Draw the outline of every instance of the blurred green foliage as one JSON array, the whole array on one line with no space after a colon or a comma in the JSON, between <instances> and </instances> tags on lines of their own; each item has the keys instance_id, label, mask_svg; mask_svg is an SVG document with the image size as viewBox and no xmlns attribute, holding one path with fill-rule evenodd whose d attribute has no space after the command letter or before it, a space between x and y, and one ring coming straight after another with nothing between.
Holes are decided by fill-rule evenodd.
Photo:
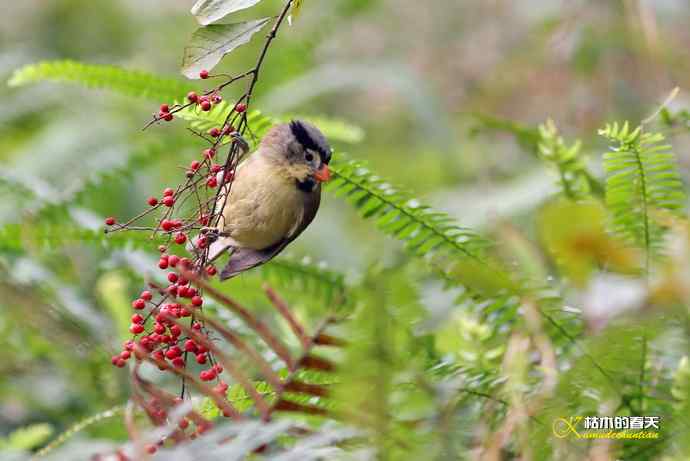
<instances>
[{"instance_id":1,"label":"blurred green foliage","mask_svg":"<svg viewBox=\"0 0 690 461\"><path fill-rule=\"evenodd\" d=\"M687 223L689 54L686 44L690 5L677 1L649 2L441 1L421 7L414 1L305 0L292 26L285 27L271 49L258 86L250 124L259 134L274 122L298 115L314 121L328 134L335 149L334 177L314 225L289 248L292 253L217 288L268 320L271 307L261 289L268 282L287 299L296 317L311 329L335 307L347 320L336 328L349 346L331 358L340 365L327 406L341 411L340 424L362 431L337 445L339 457L357 453L380 459L630 459L682 460L690 457L688 359L690 234ZM60 459L82 459L111 450L128 439L121 413L130 394L128 374L111 366L108 359L127 337L129 302L150 278L157 245L144 234L102 234L103 216L134 217L145 205L146 198L176 181L201 144L185 127L206 129L225 117L227 103L206 114L184 113L176 123L140 131L160 103L178 100L204 85L182 79L178 69L183 49L197 25L184 1L49 1L16 2L0 18L0 79L10 84L0 88L0 157L4 163L0 176L0 349L0 451L33 452L60 433L45 454ZM557 418L585 416L661 416L661 439L598 442L556 437L551 426ZM226 57L218 69L233 74L254 64L262 40L255 40ZM676 85L682 92L636 132L614 120L644 120ZM275 15L280 1L266 0L236 16L241 20ZM242 387L232 385L228 396L251 414L252 405ZM316 431L336 434L325 418L297 418ZM288 449L300 443L277 429L273 445ZM207 310L225 322L233 321L213 302ZM289 337L286 325L270 324ZM160 381L175 393L177 383Z\"/></svg>"}]
</instances>

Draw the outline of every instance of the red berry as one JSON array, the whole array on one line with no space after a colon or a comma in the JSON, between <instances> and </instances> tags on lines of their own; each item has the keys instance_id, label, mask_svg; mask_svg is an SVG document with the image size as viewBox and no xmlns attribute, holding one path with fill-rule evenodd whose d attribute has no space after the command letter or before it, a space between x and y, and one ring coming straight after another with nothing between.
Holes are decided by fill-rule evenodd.
<instances>
[{"instance_id":1,"label":"red berry","mask_svg":"<svg viewBox=\"0 0 690 461\"><path fill-rule=\"evenodd\" d=\"M161 258L159 261L158 267L161 269L167 269L168 267L168 259L166 258Z\"/></svg>"},{"instance_id":2,"label":"red berry","mask_svg":"<svg viewBox=\"0 0 690 461\"><path fill-rule=\"evenodd\" d=\"M164 231L168 232L174 228L174 225L172 221L165 219L161 221L161 227Z\"/></svg>"},{"instance_id":3,"label":"red berry","mask_svg":"<svg viewBox=\"0 0 690 461\"><path fill-rule=\"evenodd\" d=\"M216 104L220 103L223 99L221 95L217 94L216 94L211 97L213 103Z\"/></svg>"},{"instance_id":4,"label":"red berry","mask_svg":"<svg viewBox=\"0 0 690 461\"><path fill-rule=\"evenodd\" d=\"M170 329L171 335L174 337L178 337L181 335L182 331L180 326L178 325L173 325Z\"/></svg>"},{"instance_id":5,"label":"red berry","mask_svg":"<svg viewBox=\"0 0 690 461\"><path fill-rule=\"evenodd\" d=\"M149 199L148 197L147 203L151 206L156 206L158 203L158 199L155 197L150 197Z\"/></svg>"},{"instance_id":6,"label":"red berry","mask_svg":"<svg viewBox=\"0 0 690 461\"><path fill-rule=\"evenodd\" d=\"M116 223L116 219L113 217L109 217L105 220L105 224L109 226L111 226L115 224Z\"/></svg>"},{"instance_id":7,"label":"red berry","mask_svg":"<svg viewBox=\"0 0 690 461\"><path fill-rule=\"evenodd\" d=\"M145 449L147 453L152 455L156 453L157 452L157 448L156 445L151 444L147 444Z\"/></svg>"},{"instance_id":8,"label":"red berry","mask_svg":"<svg viewBox=\"0 0 690 461\"><path fill-rule=\"evenodd\" d=\"M196 352L197 348L197 346L195 342L193 340L189 339L185 342L184 348L186 352Z\"/></svg>"},{"instance_id":9,"label":"red berry","mask_svg":"<svg viewBox=\"0 0 690 461\"><path fill-rule=\"evenodd\" d=\"M189 424L189 420L185 419L179 420L178 427L183 430L188 428L190 423Z\"/></svg>"},{"instance_id":10,"label":"red berry","mask_svg":"<svg viewBox=\"0 0 690 461\"><path fill-rule=\"evenodd\" d=\"M174 118L173 114L169 113L167 113L162 116L163 120L168 121L172 121Z\"/></svg>"},{"instance_id":11,"label":"red berry","mask_svg":"<svg viewBox=\"0 0 690 461\"><path fill-rule=\"evenodd\" d=\"M165 353L165 356L169 359L173 359L182 355L181 350L176 346L169 348Z\"/></svg>"},{"instance_id":12,"label":"red berry","mask_svg":"<svg viewBox=\"0 0 690 461\"><path fill-rule=\"evenodd\" d=\"M163 195L166 196L170 196L174 195L174 190L171 188L166 188L165 190L164 188Z\"/></svg>"},{"instance_id":13,"label":"red berry","mask_svg":"<svg viewBox=\"0 0 690 461\"><path fill-rule=\"evenodd\" d=\"M229 125L224 128L223 133L226 135L228 135L235 131L235 128L231 125Z\"/></svg>"},{"instance_id":14,"label":"red berry","mask_svg":"<svg viewBox=\"0 0 690 461\"><path fill-rule=\"evenodd\" d=\"M180 260L181 259L177 256L175 255L170 255L168 258L169 265L172 267L176 267L176 266Z\"/></svg>"},{"instance_id":15,"label":"red berry","mask_svg":"<svg viewBox=\"0 0 690 461\"><path fill-rule=\"evenodd\" d=\"M210 129L208 133L209 133L210 136L216 138L220 136L221 132L219 129L214 127L215 128Z\"/></svg>"},{"instance_id":16,"label":"red berry","mask_svg":"<svg viewBox=\"0 0 690 461\"><path fill-rule=\"evenodd\" d=\"M203 302L203 299L199 296L194 296L191 300L192 305L196 307L198 307L202 306Z\"/></svg>"},{"instance_id":17,"label":"red berry","mask_svg":"<svg viewBox=\"0 0 690 461\"><path fill-rule=\"evenodd\" d=\"M192 326L193 329L197 331L201 330L202 326L199 322L194 322L194 324Z\"/></svg>"},{"instance_id":18,"label":"red berry","mask_svg":"<svg viewBox=\"0 0 690 461\"><path fill-rule=\"evenodd\" d=\"M184 257L182 258L181 258L179 263L183 268L187 268L188 270L192 265L192 261L188 258Z\"/></svg>"},{"instance_id":19,"label":"red berry","mask_svg":"<svg viewBox=\"0 0 690 461\"><path fill-rule=\"evenodd\" d=\"M129 351L122 351L119 357L123 360L127 360L131 358L131 352Z\"/></svg>"},{"instance_id":20,"label":"red berry","mask_svg":"<svg viewBox=\"0 0 690 461\"><path fill-rule=\"evenodd\" d=\"M178 289L178 295L181 297L188 297L189 289L188 287L184 286L180 286Z\"/></svg>"},{"instance_id":21,"label":"red berry","mask_svg":"<svg viewBox=\"0 0 690 461\"><path fill-rule=\"evenodd\" d=\"M237 105L236 103L235 110L236 112L241 113L245 112L247 109L247 105L244 103L238 103Z\"/></svg>"},{"instance_id":22,"label":"red berry","mask_svg":"<svg viewBox=\"0 0 690 461\"><path fill-rule=\"evenodd\" d=\"M151 292L146 290L140 294L140 298L146 301L150 301L152 298L153 297Z\"/></svg>"},{"instance_id":23,"label":"red berry","mask_svg":"<svg viewBox=\"0 0 690 461\"><path fill-rule=\"evenodd\" d=\"M212 106L211 102L207 100L205 100L200 103L200 104L202 111L210 111L210 110Z\"/></svg>"},{"instance_id":24,"label":"red berry","mask_svg":"<svg viewBox=\"0 0 690 461\"><path fill-rule=\"evenodd\" d=\"M207 361L207 357L205 353L200 353L196 355L196 362L199 364L205 364Z\"/></svg>"},{"instance_id":25,"label":"red berry","mask_svg":"<svg viewBox=\"0 0 690 461\"><path fill-rule=\"evenodd\" d=\"M171 296L176 297L178 293L178 289L176 285L170 285L166 290Z\"/></svg>"},{"instance_id":26,"label":"red berry","mask_svg":"<svg viewBox=\"0 0 690 461\"><path fill-rule=\"evenodd\" d=\"M177 368L184 368L185 366L185 362L183 358L182 357L178 357L172 360L173 367L174 366Z\"/></svg>"},{"instance_id":27,"label":"red berry","mask_svg":"<svg viewBox=\"0 0 690 461\"><path fill-rule=\"evenodd\" d=\"M196 246L201 249L202 249L206 248L208 241L206 237L204 236L200 236L197 240Z\"/></svg>"},{"instance_id":28,"label":"red berry","mask_svg":"<svg viewBox=\"0 0 690 461\"><path fill-rule=\"evenodd\" d=\"M170 111L169 106L168 104L162 104L160 107L160 112L164 113L168 113Z\"/></svg>"},{"instance_id":29,"label":"red berry","mask_svg":"<svg viewBox=\"0 0 690 461\"><path fill-rule=\"evenodd\" d=\"M173 283L177 282L178 278L178 276L176 273L172 272L170 273L169 273L167 277L170 282Z\"/></svg>"},{"instance_id":30,"label":"red berry","mask_svg":"<svg viewBox=\"0 0 690 461\"><path fill-rule=\"evenodd\" d=\"M191 162L190 167L191 170L195 171L199 169L201 164L200 163L199 161L195 160Z\"/></svg>"},{"instance_id":31,"label":"red berry","mask_svg":"<svg viewBox=\"0 0 690 461\"><path fill-rule=\"evenodd\" d=\"M224 369L223 368L220 364L215 364L214 366L214 370L216 374L220 374L222 373Z\"/></svg>"},{"instance_id":32,"label":"red berry","mask_svg":"<svg viewBox=\"0 0 690 461\"><path fill-rule=\"evenodd\" d=\"M213 266L211 265L206 268L206 271L209 276L214 276L217 272L216 268Z\"/></svg>"},{"instance_id":33,"label":"red berry","mask_svg":"<svg viewBox=\"0 0 690 461\"><path fill-rule=\"evenodd\" d=\"M165 196L162 201L163 204L167 207L171 207L173 206L175 202L174 197L170 196Z\"/></svg>"},{"instance_id":34,"label":"red berry","mask_svg":"<svg viewBox=\"0 0 690 461\"><path fill-rule=\"evenodd\" d=\"M175 235L175 241L176 243L181 245L185 243L187 239L186 235L184 233L180 232Z\"/></svg>"},{"instance_id":35,"label":"red berry","mask_svg":"<svg viewBox=\"0 0 690 461\"><path fill-rule=\"evenodd\" d=\"M136 335L143 333L145 329L143 325L137 324L132 324L129 329L131 333L135 334Z\"/></svg>"},{"instance_id":36,"label":"red berry","mask_svg":"<svg viewBox=\"0 0 690 461\"><path fill-rule=\"evenodd\" d=\"M119 358L116 362L116 366L120 368L123 368L126 364L126 363L123 359Z\"/></svg>"},{"instance_id":37,"label":"red berry","mask_svg":"<svg viewBox=\"0 0 690 461\"><path fill-rule=\"evenodd\" d=\"M221 165L217 164L213 164L210 169L211 173L213 173L215 174L221 171L223 167Z\"/></svg>"},{"instance_id":38,"label":"red berry","mask_svg":"<svg viewBox=\"0 0 690 461\"><path fill-rule=\"evenodd\" d=\"M141 310L145 308L146 303L144 299L138 298L132 302L132 307L137 310Z\"/></svg>"},{"instance_id":39,"label":"red berry","mask_svg":"<svg viewBox=\"0 0 690 461\"><path fill-rule=\"evenodd\" d=\"M209 78L209 74L208 70L204 70L206 69L200 71L199 76L201 79L205 79Z\"/></svg>"},{"instance_id":40,"label":"red berry","mask_svg":"<svg viewBox=\"0 0 690 461\"><path fill-rule=\"evenodd\" d=\"M159 245L158 249L160 253L165 253L167 251L167 247L164 245Z\"/></svg>"},{"instance_id":41,"label":"red berry","mask_svg":"<svg viewBox=\"0 0 690 461\"><path fill-rule=\"evenodd\" d=\"M207 186L210 188L215 188L217 185L217 180L215 176L212 176L208 178L207 182Z\"/></svg>"},{"instance_id":42,"label":"red berry","mask_svg":"<svg viewBox=\"0 0 690 461\"><path fill-rule=\"evenodd\" d=\"M196 103L199 99L199 98L196 92L192 91L188 93L187 98L189 102Z\"/></svg>"},{"instance_id":43,"label":"red berry","mask_svg":"<svg viewBox=\"0 0 690 461\"><path fill-rule=\"evenodd\" d=\"M203 152L203 154L206 158L211 159L215 156L216 152L216 150L212 148L208 148L210 149L205 149Z\"/></svg>"},{"instance_id":44,"label":"red berry","mask_svg":"<svg viewBox=\"0 0 690 461\"><path fill-rule=\"evenodd\" d=\"M156 323L154 326L154 332L160 335L164 334L166 330L165 326L160 323Z\"/></svg>"},{"instance_id":45,"label":"red berry","mask_svg":"<svg viewBox=\"0 0 690 461\"><path fill-rule=\"evenodd\" d=\"M131 318L131 322L134 324L143 324L144 322L144 318L139 314L134 314Z\"/></svg>"}]
</instances>

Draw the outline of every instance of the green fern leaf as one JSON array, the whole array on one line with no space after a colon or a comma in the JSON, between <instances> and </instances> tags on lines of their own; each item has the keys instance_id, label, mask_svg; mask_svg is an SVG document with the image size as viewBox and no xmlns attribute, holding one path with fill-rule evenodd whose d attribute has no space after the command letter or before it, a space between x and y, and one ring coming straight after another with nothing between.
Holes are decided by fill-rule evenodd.
<instances>
[{"instance_id":1,"label":"green fern leaf","mask_svg":"<svg viewBox=\"0 0 690 461\"><path fill-rule=\"evenodd\" d=\"M565 196L572 200L581 200L590 196L590 186L585 165L580 153L581 142L577 141L568 147L558 131L553 121L549 119L543 124L539 126L539 140L537 146L539 157L555 167L559 176L559 184Z\"/></svg>"},{"instance_id":2,"label":"green fern leaf","mask_svg":"<svg viewBox=\"0 0 690 461\"><path fill-rule=\"evenodd\" d=\"M287 257L280 257L261 267L259 271L266 280L277 282L284 286L291 286L319 294L331 305L336 304L342 304L345 300L346 285L343 274L329 269L322 264L314 264L305 258L300 261Z\"/></svg>"},{"instance_id":3,"label":"green fern leaf","mask_svg":"<svg viewBox=\"0 0 690 461\"><path fill-rule=\"evenodd\" d=\"M598 132L614 144L604 156L604 166L606 173L606 202L611 213L614 231L631 242L645 249L648 257L659 250L664 230L654 215L664 211L677 215L682 213L686 202L686 198L676 161L670 145L664 143L664 136L658 133L647 133L640 127L632 130L626 121L622 126L616 123L607 126Z\"/></svg>"},{"instance_id":4,"label":"green fern leaf","mask_svg":"<svg viewBox=\"0 0 690 461\"><path fill-rule=\"evenodd\" d=\"M60 224L53 225L49 224L8 224L0 228L0 252L12 253L23 252L28 247L37 247L41 249L59 248L65 245L86 244L110 248L138 248L149 249L160 242L151 239L150 233L144 233L122 232L106 234L102 231L97 231L81 228L74 225Z\"/></svg>"},{"instance_id":5,"label":"green fern leaf","mask_svg":"<svg viewBox=\"0 0 690 461\"><path fill-rule=\"evenodd\" d=\"M63 61L47 61L26 66L15 71L8 82L9 86L16 87L38 82L45 81L77 83L89 88L100 89L107 89L124 95L161 101L170 101L183 96L191 89L189 84L177 79L161 77L156 75L140 71L129 70L114 66L84 64L76 61L65 60Z\"/></svg>"},{"instance_id":6,"label":"green fern leaf","mask_svg":"<svg viewBox=\"0 0 690 461\"><path fill-rule=\"evenodd\" d=\"M327 185L326 190L344 198L357 209L363 218L376 220L377 226L385 233L405 243L407 249L416 255L430 257L437 253L451 253L462 258L481 259L482 250L490 243L471 230L458 226L453 219L445 213L437 212L415 200L374 174L360 162L345 159L344 154L338 153L331 166L333 178Z\"/></svg>"}]
</instances>

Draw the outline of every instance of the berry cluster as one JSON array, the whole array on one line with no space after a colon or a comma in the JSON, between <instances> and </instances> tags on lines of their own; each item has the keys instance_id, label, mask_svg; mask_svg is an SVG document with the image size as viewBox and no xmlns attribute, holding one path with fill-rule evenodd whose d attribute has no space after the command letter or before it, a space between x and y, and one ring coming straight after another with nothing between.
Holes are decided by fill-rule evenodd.
<instances>
[{"instance_id":1,"label":"berry cluster","mask_svg":"<svg viewBox=\"0 0 690 461\"><path fill-rule=\"evenodd\" d=\"M133 337L124 343L122 351L111 359L113 366L124 368L131 359L155 363L161 371L189 370L196 367L195 375L203 382L216 383L212 390L224 397L229 385L222 380L223 367L215 361L211 349L209 331L197 317L204 304L203 293L191 280L216 275L217 269L208 260L208 249L215 235L210 230L216 224L222 208L222 203L231 186L235 170L243 154L241 139L234 125L246 128L246 115L247 105L239 100L222 126L210 129L207 133L195 133L208 143L185 169L185 179L176 187L166 187L159 197L148 197L146 210L128 221L120 224L113 216L105 220L106 232L129 230L151 231L156 237L166 240L159 247L160 257L157 264L158 269L166 272L167 285L160 285L153 282L132 301L133 313L129 330ZM186 104L162 104L153 122L173 120L176 112L189 107L205 113L223 101L220 90L237 79L232 77L229 81L200 95L189 91ZM134 226L143 218L158 211L154 226ZM227 153L223 163L216 163L216 159L224 149ZM199 77L206 79L213 77L203 70ZM155 408L152 402L147 402L147 407ZM194 211L189 213L190 203Z\"/></svg>"}]
</instances>

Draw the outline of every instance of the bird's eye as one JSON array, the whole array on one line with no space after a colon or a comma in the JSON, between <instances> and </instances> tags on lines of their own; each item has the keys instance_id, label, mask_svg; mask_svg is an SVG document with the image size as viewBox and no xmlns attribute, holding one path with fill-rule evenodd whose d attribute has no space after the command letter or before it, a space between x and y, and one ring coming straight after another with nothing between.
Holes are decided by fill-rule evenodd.
<instances>
[{"instance_id":1,"label":"bird's eye","mask_svg":"<svg viewBox=\"0 0 690 461\"><path fill-rule=\"evenodd\" d=\"M305 159L309 162L311 162L314 158L313 154L309 153L308 152L305 156Z\"/></svg>"}]
</instances>

